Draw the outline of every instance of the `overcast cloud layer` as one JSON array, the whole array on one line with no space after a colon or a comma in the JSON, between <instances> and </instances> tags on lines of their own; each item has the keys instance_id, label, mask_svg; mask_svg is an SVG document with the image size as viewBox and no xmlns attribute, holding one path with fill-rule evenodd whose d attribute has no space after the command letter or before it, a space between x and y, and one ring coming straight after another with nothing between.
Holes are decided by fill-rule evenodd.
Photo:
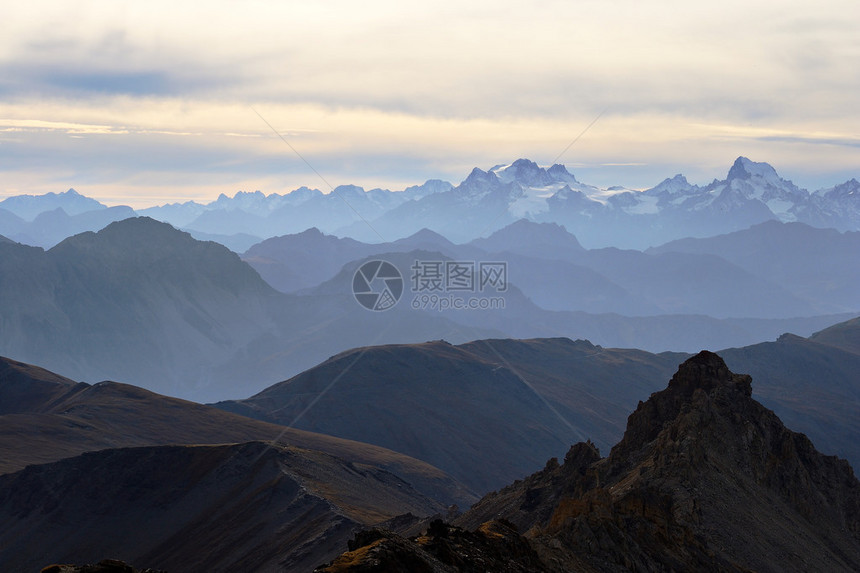
<instances>
[{"instance_id":1,"label":"overcast cloud layer","mask_svg":"<svg viewBox=\"0 0 860 573\"><path fill-rule=\"evenodd\" d=\"M527 157L543 164L562 162L587 183L645 188L681 171L698 184L722 177L738 154L773 164L783 176L813 190L860 176L860 7L855 0L811 3L794 1L646 2L423 2L412 6L399 2L211 2L206 4L175 2L40 2L5 6L0 44L0 196L75 189L111 204L142 206L187 199L208 200L243 189L282 193L303 185L329 189L265 123L269 123L333 185L346 183L400 189L432 177L460 181L471 169ZM597 117L591 128L563 154L564 149Z\"/></svg>"}]
</instances>

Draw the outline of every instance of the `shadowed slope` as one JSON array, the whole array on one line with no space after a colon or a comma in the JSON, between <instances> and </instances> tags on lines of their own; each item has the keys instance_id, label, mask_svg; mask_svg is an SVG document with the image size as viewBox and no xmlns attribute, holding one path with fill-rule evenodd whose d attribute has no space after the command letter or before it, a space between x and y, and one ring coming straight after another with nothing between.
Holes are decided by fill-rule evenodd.
<instances>
[{"instance_id":1,"label":"shadowed slope","mask_svg":"<svg viewBox=\"0 0 860 573\"><path fill-rule=\"evenodd\" d=\"M345 542L354 527L374 523L407 511L426 516L442 509L396 476L372 466L350 463L319 452L253 442L244 444L217 446L167 446L105 450L0 476L0 560L6 570L30 571L51 562L93 562L107 555L144 567L155 567L173 571L306 571Z\"/></svg>"},{"instance_id":2,"label":"shadowed slope","mask_svg":"<svg viewBox=\"0 0 860 573\"><path fill-rule=\"evenodd\" d=\"M488 491L540 467L546 458L564 452L568 443L591 437L608 446L621 437L625 412L636 405L638 397L657 388L657 380L667 377L678 360L672 355L655 355L633 350L604 349L583 341L560 338L528 340L485 340L454 346L442 341L413 345L394 345L364 348L343 353L308 371L245 400L218 403L219 408L273 422L375 444L430 462L478 491Z\"/></svg>"},{"instance_id":3,"label":"shadowed slope","mask_svg":"<svg viewBox=\"0 0 860 573\"><path fill-rule=\"evenodd\" d=\"M549 464L544 471L481 501L461 522L471 524L501 515L530 530L529 534L542 548L542 554L583 558L596 570L610 571L624 568L693 570L848 571L860 567L860 485L846 461L818 453L806 436L788 430L774 413L751 399L750 376L732 374L719 356L704 351L682 364L666 390L656 393L630 416L624 437L605 460L597 460L596 452L582 443L572 448L563 466Z\"/></svg>"},{"instance_id":4,"label":"shadowed slope","mask_svg":"<svg viewBox=\"0 0 860 573\"><path fill-rule=\"evenodd\" d=\"M815 333L809 337L812 341L836 347L856 354L860 354L860 317L843 322Z\"/></svg>"},{"instance_id":5,"label":"shadowed slope","mask_svg":"<svg viewBox=\"0 0 860 573\"><path fill-rule=\"evenodd\" d=\"M351 462L378 466L403 477L426 495L445 503L469 504L475 495L438 469L424 462L380 447L284 427L236 415L208 406L159 395L137 387L113 382L106 382L93 385L72 382L42 369L0 358L0 401L7 413L0 416L0 473L16 471L29 464L47 463L89 451L120 447L168 444L213 444L265 440L325 452Z\"/></svg>"},{"instance_id":6,"label":"shadowed slope","mask_svg":"<svg viewBox=\"0 0 860 573\"><path fill-rule=\"evenodd\" d=\"M860 485L846 461L818 453L806 436L788 430L775 414L751 398L751 377L732 373L718 355L704 351L682 363L665 390L655 393L630 416L624 437L603 460L591 442L573 445L562 464L552 458L543 470L487 496L456 521L461 528L477 529L472 535L497 530L496 541L507 549L507 571L554 571L856 571L860 566ZM350 552L319 571L387 571L393 562L416 559L427 565L426 571L473 571L474 562L463 560L475 546L459 541L469 537L467 531L434 523L424 535L406 542L392 536L363 545L361 535L349 546ZM524 542L513 527L518 527L542 561L535 564L529 551L514 551ZM442 553L427 550L443 544L448 550ZM486 555L500 554L498 547ZM444 562L433 568L434 560Z\"/></svg>"}]
</instances>

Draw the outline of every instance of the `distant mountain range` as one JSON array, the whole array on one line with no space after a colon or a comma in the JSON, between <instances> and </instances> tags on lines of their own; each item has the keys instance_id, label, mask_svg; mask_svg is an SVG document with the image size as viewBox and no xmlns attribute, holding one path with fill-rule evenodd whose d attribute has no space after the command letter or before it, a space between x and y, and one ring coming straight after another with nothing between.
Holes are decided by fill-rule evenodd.
<instances>
[{"instance_id":1,"label":"distant mountain range","mask_svg":"<svg viewBox=\"0 0 860 573\"><path fill-rule=\"evenodd\" d=\"M628 410L635 407L641 396L659 389L676 365L690 355L674 353L651 354L640 350L606 349L581 340L557 339L527 340L482 340L456 346L443 342L361 348L342 353L313 368L246 399L215 404L222 409L266 421L373 444L428 461L478 491L486 491L539 468L547 456L560 455L568 442L589 439L605 450L621 438ZM777 341L718 351L732 368L755 376L755 396L798 430L807 434L823 452L840 455L860 467L860 351L833 346L824 341L854 339L860 329L856 320L829 328L807 339L786 333Z\"/></svg>"},{"instance_id":2,"label":"distant mountain range","mask_svg":"<svg viewBox=\"0 0 860 573\"><path fill-rule=\"evenodd\" d=\"M856 180L812 194L779 177L772 167L741 157L723 180L697 187L679 175L645 192L581 184L562 164L544 168L524 159L471 173L459 186L436 180L399 192L343 186L328 195L305 187L285 195L240 192L205 205L192 202L141 210L168 223L69 192L7 198L0 209L0 569L37 570L53 562L95 562L106 557L173 571L464 571L781 570L857 571L860 566L860 486L849 464L860 466L860 190Z\"/></svg>"},{"instance_id":3,"label":"distant mountain range","mask_svg":"<svg viewBox=\"0 0 860 573\"><path fill-rule=\"evenodd\" d=\"M0 243L0 354L49 368L86 381L124 380L159 392L206 401L242 397L296 374L341 351L369 344L408 343L445 339L455 344L485 338L561 336L588 339L601 346L683 351L753 344L791 331L804 336L857 314L814 314L816 307L781 287L757 277L717 256L669 253L650 255L635 251L578 251L571 236L563 241L575 263L510 255L510 286L498 295L505 308L487 311L413 308L417 293L405 292L403 301L385 313L367 311L358 304L351 289L356 268L369 259L385 258L398 268L408 282L414 260L444 261L460 255L484 259L475 245L455 246L437 235L426 232L387 247L397 250L348 261L327 281L287 295L275 290L236 254L215 243L198 241L166 224L144 217L113 223L100 232L79 234L46 251L8 241ZM314 283L367 246L310 232L260 247L259 256L269 255L273 267ZM561 229L527 222L499 235L501 246L520 233L524 250L560 237ZM573 305L580 295L598 313L575 310L544 310L528 298ZM764 314L773 308L809 314L806 318L744 318L744 313ZM645 314L650 307L658 309L650 316L627 316L605 311L624 310ZM729 312L737 304L733 318L715 318L695 312ZM292 243L299 256L276 259L281 245L287 254ZM314 257L329 248L331 259Z\"/></svg>"},{"instance_id":4,"label":"distant mountain range","mask_svg":"<svg viewBox=\"0 0 860 573\"><path fill-rule=\"evenodd\" d=\"M615 571L621 568L699 570L852 571L860 564L860 484L846 461L821 454L807 437L787 429L777 415L751 398L759 377L733 374L719 355L703 351L683 362L665 389L641 400L683 356L601 349L581 340L484 340L456 347L444 343L356 349L244 402L246 412L309 422L330 433L363 432L371 441L392 440L397 449L421 452L422 460L372 445L270 424L116 383L80 384L34 366L0 358L0 447L6 454L0 474L0 562L13 570L35 570L50 562L94 562L108 555L144 566L180 570L307 571L347 548L351 551L318 571L364 571L371 563L393 570L469 571L476 562L500 571ZM808 340L783 336L784 350L745 348L731 362L746 360L770 373L758 395L775 392L804 409L795 419L855 447L856 427L859 354L853 353L856 321L820 332ZM469 489L426 462L434 458L454 467L472 484L530 466L537 472L523 479L503 481L462 516L441 500L472 500ZM605 459L591 440L562 447L566 434L602 434L602 427L622 436ZM275 433L277 441L216 444ZM547 463L537 463L535 450L558 450ZM639 404L627 419L624 404ZM814 341L838 340L846 349ZM425 532L421 538L404 538L410 532Z\"/></svg>"},{"instance_id":5,"label":"distant mountain range","mask_svg":"<svg viewBox=\"0 0 860 573\"><path fill-rule=\"evenodd\" d=\"M628 316L682 313L699 313L721 318L736 317L782 318L860 310L860 233L818 229L800 223L784 224L774 221L713 239L676 241L648 251L608 249L585 250L574 236L555 223L536 223L521 219L487 237L458 246L428 228L392 243L370 244L324 234L316 229L269 239L252 247L242 257L270 284L283 292L301 292L334 277L343 266L358 259L417 250L440 253L445 258L462 261L499 260L507 263L512 282L536 305L547 310L599 313L613 312ZM402 272L409 273L409 265Z\"/></svg>"},{"instance_id":6,"label":"distant mountain range","mask_svg":"<svg viewBox=\"0 0 860 573\"><path fill-rule=\"evenodd\" d=\"M344 297L285 295L274 290L235 254L218 244L198 241L169 225L146 218L134 218L111 224L100 232L77 235L48 250L8 242L0 243L0 353L93 382L107 379L124 380L168 394L209 400L240 396L309 367L335 353L367 342L372 335L380 342L414 342L446 336L461 343L467 339L451 321L434 313L415 312L404 308L399 315L368 312L356 303L347 283ZM496 331L477 327L470 332L484 337L500 334Z\"/></svg>"},{"instance_id":7,"label":"distant mountain range","mask_svg":"<svg viewBox=\"0 0 860 573\"><path fill-rule=\"evenodd\" d=\"M590 248L609 246L642 249L686 237L704 237L741 230L765 221L802 222L814 227L851 231L860 230L860 184L856 179L811 193L780 177L772 166L739 156L724 178L703 186L691 184L680 174L644 191L613 187L605 189L582 183L561 164L543 168L525 158L484 171L476 167L458 186L437 179L400 191L368 190L352 185L339 186L329 193L303 187L285 194L238 191L232 198L223 194L208 204L185 202L140 209L136 213L167 222L203 238L214 238L241 252L249 247L249 236L258 240L300 232L314 226L325 233L370 242L390 242L413 234L426 227L459 244L486 236L521 218L536 222L554 222L565 226ZM70 189L66 193L11 197L0 202L0 235L31 245L50 247L71 234L100 228L121 215L130 216L129 207L80 219L85 212L106 210L105 206ZM33 221L39 214L61 208L70 221L57 214L49 229Z\"/></svg>"}]
</instances>

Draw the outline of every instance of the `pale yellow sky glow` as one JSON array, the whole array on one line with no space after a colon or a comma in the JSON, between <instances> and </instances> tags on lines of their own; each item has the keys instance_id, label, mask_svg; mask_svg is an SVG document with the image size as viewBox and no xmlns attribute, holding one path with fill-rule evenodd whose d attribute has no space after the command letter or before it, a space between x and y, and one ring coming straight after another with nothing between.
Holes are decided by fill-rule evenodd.
<instances>
[{"instance_id":1,"label":"pale yellow sky glow","mask_svg":"<svg viewBox=\"0 0 860 573\"><path fill-rule=\"evenodd\" d=\"M699 184L723 175L738 154L773 164L783 176L813 190L860 175L860 38L860 6L856 1L790 2L636 2L624 0L615 2L426 2L414 5L390 2L210 2L39 2L4 7L4 33L0 38L0 196L75 189L108 203L142 207L169 201L208 200L243 189L282 193L303 185L328 189L256 114L262 115L331 183L400 189L433 177L460 182L474 166L485 168L526 156L542 164L552 161L602 111L604 115L560 158L585 183L646 188L680 171Z\"/></svg>"}]
</instances>

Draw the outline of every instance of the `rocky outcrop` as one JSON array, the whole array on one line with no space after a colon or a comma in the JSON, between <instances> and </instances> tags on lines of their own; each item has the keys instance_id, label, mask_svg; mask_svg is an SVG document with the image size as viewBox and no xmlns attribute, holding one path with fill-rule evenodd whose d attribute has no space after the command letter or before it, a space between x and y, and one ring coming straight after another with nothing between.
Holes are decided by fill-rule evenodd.
<instances>
[{"instance_id":1,"label":"rocky outcrop","mask_svg":"<svg viewBox=\"0 0 860 573\"><path fill-rule=\"evenodd\" d=\"M630 415L624 437L603 460L590 442L572 446L562 465L551 459L543 470L485 497L455 523L468 530L491 520L508 520L522 530L541 560L537 570L630 571L860 571L860 485L847 461L818 453L806 436L788 430L774 413L751 398L751 377L732 373L718 355L704 351L682 363L666 389L653 395Z\"/></svg>"},{"instance_id":2,"label":"rocky outcrop","mask_svg":"<svg viewBox=\"0 0 860 573\"><path fill-rule=\"evenodd\" d=\"M407 539L386 530L374 529L358 533L348 546L350 550L331 563L316 569L314 573L337 573L346 571L368 573L376 573L408 571L414 573L484 572L519 573L543 571L547 569L527 540L519 534L512 524L503 520L486 522L472 532L437 520L432 522L424 535Z\"/></svg>"},{"instance_id":3,"label":"rocky outcrop","mask_svg":"<svg viewBox=\"0 0 860 573\"><path fill-rule=\"evenodd\" d=\"M167 572L147 568L142 570L137 569L120 560L108 559L104 559L95 564L80 565L58 564L51 565L43 568L40 573L165 573Z\"/></svg>"},{"instance_id":4,"label":"rocky outcrop","mask_svg":"<svg viewBox=\"0 0 860 573\"><path fill-rule=\"evenodd\" d=\"M338 554L357 528L367 527L400 514L432 515L445 507L417 493L407 482L384 470L364 464L348 462L320 452L259 442L212 446L160 446L103 450L48 464L30 466L18 472L0 476L0 570L5 571L36 571L47 563L92 563L110 554L134 565L178 572L274 571L305 572Z\"/></svg>"}]
</instances>

